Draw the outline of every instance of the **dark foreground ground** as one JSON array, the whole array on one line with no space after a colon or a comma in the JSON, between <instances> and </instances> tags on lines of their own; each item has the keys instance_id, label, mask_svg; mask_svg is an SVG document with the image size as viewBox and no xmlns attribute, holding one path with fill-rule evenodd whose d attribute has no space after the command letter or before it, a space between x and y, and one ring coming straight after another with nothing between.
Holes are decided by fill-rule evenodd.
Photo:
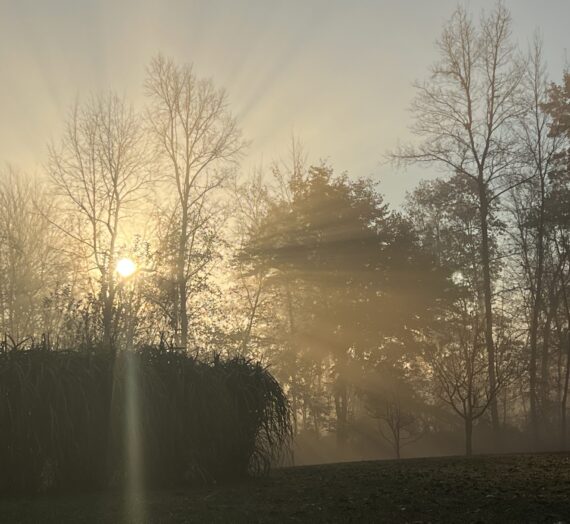
<instances>
[{"instance_id":1,"label":"dark foreground ground","mask_svg":"<svg viewBox=\"0 0 570 524\"><path fill-rule=\"evenodd\" d=\"M570 454L480 456L472 459L456 458L437 458L351 463L300 467L277 470L268 478L245 483L188 490L149 493L144 499L141 513L133 519L138 522L167 523L202 523L321 522L325 523L410 522L531 522L570 523ZM127 518L123 499L115 494L88 494L76 496L45 496L33 498L0 498L0 523L117 523L133 521Z\"/></svg>"}]
</instances>

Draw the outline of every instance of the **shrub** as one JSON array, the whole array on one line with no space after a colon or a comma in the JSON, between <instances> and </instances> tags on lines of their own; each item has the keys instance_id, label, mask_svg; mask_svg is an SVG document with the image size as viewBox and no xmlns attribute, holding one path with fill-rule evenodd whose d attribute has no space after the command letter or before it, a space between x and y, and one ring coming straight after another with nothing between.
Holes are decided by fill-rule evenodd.
<instances>
[{"instance_id":1,"label":"shrub","mask_svg":"<svg viewBox=\"0 0 570 524\"><path fill-rule=\"evenodd\" d=\"M257 363L241 358L224 361L217 357L208 362L196 360L187 354L171 349L146 347L133 351L118 353L93 349L82 351L51 351L44 349L11 350L0 353L0 491L34 492L46 489L101 488L122 483L129 475L129 454L136 443L140 450L140 469L138 474L146 485L160 487L191 482L215 481L252 474L263 474L290 443L291 430L289 407L283 391L268 370Z\"/></svg>"}]
</instances>

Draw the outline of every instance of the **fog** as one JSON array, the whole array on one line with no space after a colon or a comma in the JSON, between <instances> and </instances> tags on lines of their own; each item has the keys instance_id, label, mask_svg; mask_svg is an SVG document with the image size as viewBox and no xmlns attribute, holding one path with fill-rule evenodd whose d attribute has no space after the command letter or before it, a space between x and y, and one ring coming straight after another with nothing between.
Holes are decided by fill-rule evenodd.
<instances>
[{"instance_id":1,"label":"fog","mask_svg":"<svg viewBox=\"0 0 570 524\"><path fill-rule=\"evenodd\" d=\"M148 5L98 8L60 3L50 8L23 3L2 6L1 39L0 65L10 73L0 87L0 329L0 425L10 428L0 442L0 462L11 465L0 479L0 492L17 479L22 489L36 489L76 478L98 488L125 481L134 493L148 485L233 477L279 465L521 451L567 450L569 443L567 418L570 365L569 121L570 85L561 38L562 3L555 17L524 3L473 2L468 8L445 2L417 8L416 17L404 20L404 6L362 2L349 15L339 2L269 8L253 3L186 9L177 15Z\"/></svg>"}]
</instances>

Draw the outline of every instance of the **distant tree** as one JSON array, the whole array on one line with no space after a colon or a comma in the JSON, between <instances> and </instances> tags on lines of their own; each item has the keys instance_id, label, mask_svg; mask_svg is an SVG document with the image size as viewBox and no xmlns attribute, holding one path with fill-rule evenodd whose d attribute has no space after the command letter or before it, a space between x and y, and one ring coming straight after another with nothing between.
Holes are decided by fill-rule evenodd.
<instances>
[{"instance_id":1,"label":"distant tree","mask_svg":"<svg viewBox=\"0 0 570 524\"><path fill-rule=\"evenodd\" d=\"M189 315L188 311L191 281L194 275L202 271L204 262L204 250L197 245L206 230L214 228L218 210L215 193L226 184L245 145L236 121L229 111L226 92L216 89L212 81L198 78L190 66L178 66L172 61L159 56L151 60L145 84L146 92L150 105L147 119L161 163L167 194L174 195L173 202L168 201L169 226L165 229L169 238L166 242L173 265L171 269L174 299L170 313L173 323L178 346L189 347ZM208 243L208 232L204 241Z\"/></svg>"},{"instance_id":2,"label":"distant tree","mask_svg":"<svg viewBox=\"0 0 570 524\"><path fill-rule=\"evenodd\" d=\"M434 299L446 286L445 275L436 268L431 257L417 247L409 224L398 215L390 212L370 182L363 180L352 181L345 176L335 177L330 168L320 166L289 178L287 197L273 202L265 219L252 236L245 252L253 260L274 271L272 280L282 284L284 309L289 313L291 335L297 352L302 348L314 356L317 363L330 355L332 359L331 379L335 407L337 439L341 448L348 439L349 403L351 385L354 381L352 361L362 352L376 351L381 344L382 336L413 339L413 334L430 315L434 305Z\"/></svg>"},{"instance_id":3,"label":"distant tree","mask_svg":"<svg viewBox=\"0 0 570 524\"><path fill-rule=\"evenodd\" d=\"M496 345L495 369L497 378L495 388L490 388L489 373L485 355L484 330L484 297L483 274L479 263L480 243L480 225L478 213L478 198L476 186L468 178L457 175L450 178L425 181L408 197L406 208L422 245L433 253L439 262L452 271L453 289L441 304L440 314L430 326L433 331L424 331L424 374L431 378L436 396L462 418L465 430L467 454L471 454L473 424L484 416L501 391L512 383L506 379L507 372L517 360L522 361L522 354L515 355L515 349L520 349L520 344L513 339L509 316L497 306L494 338ZM494 277L502 270L498 232L506 227L499 218L501 209L495 204L489 214L489 222L492 227L489 244L492 259L491 272Z\"/></svg>"},{"instance_id":4,"label":"distant tree","mask_svg":"<svg viewBox=\"0 0 570 524\"><path fill-rule=\"evenodd\" d=\"M238 241L238 245L233 262L233 269L236 279L234 291L240 297L242 318L244 325L240 330L239 341L239 351L243 354L251 354L256 324L265 310L267 296L270 294L269 283L270 269L260 261L253 260L248 256L243 256L252 232L258 229L266 218L270 202L269 189L260 170L256 170L248 180L240 184L236 184L233 191L236 211L234 218L234 233Z\"/></svg>"},{"instance_id":5,"label":"distant tree","mask_svg":"<svg viewBox=\"0 0 570 524\"><path fill-rule=\"evenodd\" d=\"M463 420L465 439L465 454L470 457L473 447L473 424L485 414L501 390L515 377L518 370L517 346L504 329L497 339L496 387L491 388L488 378L488 369L484 350L485 346L482 334L482 322L477 310L473 310L470 305L471 301L459 299L454 308L447 314L439 332L432 333L425 342L424 360L434 380L436 395L446 404Z\"/></svg>"},{"instance_id":6,"label":"distant tree","mask_svg":"<svg viewBox=\"0 0 570 524\"><path fill-rule=\"evenodd\" d=\"M424 425L422 419L422 412L424 407L414 386L407 381L400 370L393 368L370 374L363 380L363 385L359 388L364 399L366 407L370 416L378 421L378 430L382 438L392 446L396 458L400 460L402 448L419 440L424 435Z\"/></svg>"},{"instance_id":7,"label":"distant tree","mask_svg":"<svg viewBox=\"0 0 570 524\"><path fill-rule=\"evenodd\" d=\"M61 244L57 232L52 229L47 218L52 215L52 207L48 200L44 198L44 188L34 179L10 166L0 170L0 333L11 337L16 345L25 339L36 337L50 332L53 327L51 320L53 312L46 302L51 291L64 283L65 274L63 270L64 258L59 250Z\"/></svg>"}]
</instances>

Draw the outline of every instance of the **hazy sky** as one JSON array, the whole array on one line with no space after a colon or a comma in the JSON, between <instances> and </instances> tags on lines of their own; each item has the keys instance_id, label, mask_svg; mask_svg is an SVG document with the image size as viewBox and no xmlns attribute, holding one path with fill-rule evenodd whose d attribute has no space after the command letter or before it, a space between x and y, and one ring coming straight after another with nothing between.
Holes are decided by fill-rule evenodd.
<instances>
[{"instance_id":1,"label":"hazy sky","mask_svg":"<svg viewBox=\"0 0 570 524\"><path fill-rule=\"evenodd\" d=\"M408 107L413 94L412 81L423 78L435 56L434 42L457 3L453 0L327 0L225 0L96 1L92 0L0 0L0 162L8 161L29 171L39 170L45 154L47 140L58 137L66 112L75 99L98 90L115 90L132 98L138 106L143 103L142 86L148 61L158 51L181 62L193 63L198 75L212 77L217 85L227 88L232 108L239 119L246 136L252 141L245 167L286 155L292 133L302 139L312 159L326 158L337 170L381 180L380 187L390 201L397 203L425 172L415 169L403 173L381 164L384 153L400 140L407 140L410 121ZM515 38L526 46L536 27L541 27L545 42L545 53L552 77L560 80L570 33L570 0L511 0L506 2L513 14ZM472 0L469 4L474 13L493 6L493 0Z\"/></svg>"}]
</instances>

